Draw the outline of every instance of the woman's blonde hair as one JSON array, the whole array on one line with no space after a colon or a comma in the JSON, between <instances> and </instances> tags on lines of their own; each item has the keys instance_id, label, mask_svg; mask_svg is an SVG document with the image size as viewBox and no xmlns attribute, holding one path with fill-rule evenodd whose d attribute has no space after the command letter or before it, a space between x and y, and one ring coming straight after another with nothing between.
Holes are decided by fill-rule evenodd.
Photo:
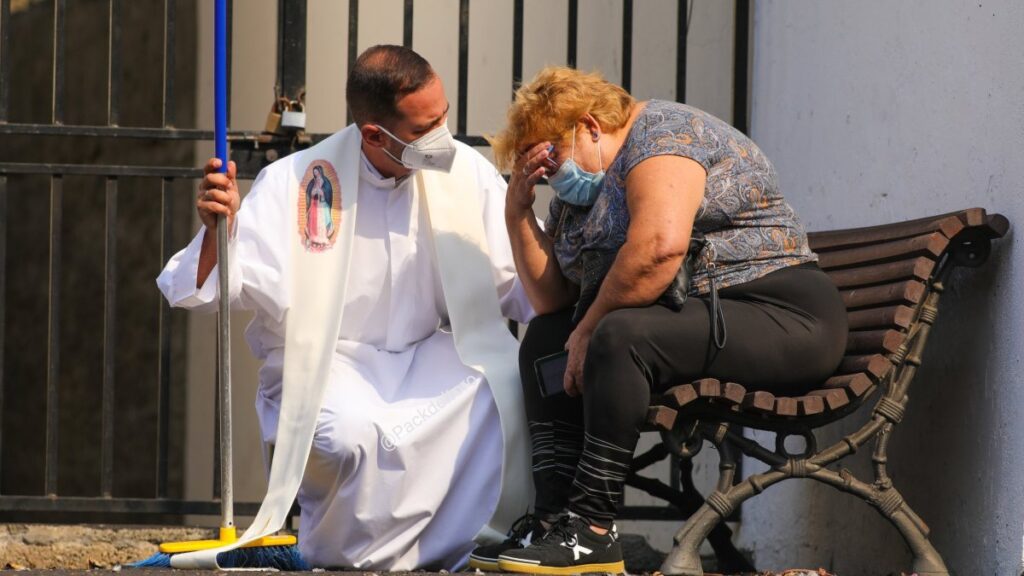
<instances>
[{"instance_id":1,"label":"woman's blonde hair","mask_svg":"<svg viewBox=\"0 0 1024 576\"><path fill-rule=\"evenodd\" d=\"M624 89L607 81L597 72L588 73L565 67L551 66L543 69L528 83L523 85L516 91L514 101L508 110L506 127L496 135L487 138L493 148L495 161L500 170L507 170L525 145L546 141L558 144L564 142L574 129L578 120L588 113L597 121L603 131L613 132L623 127L627 122L634 100Z\"/></svg>"}]
</instances>

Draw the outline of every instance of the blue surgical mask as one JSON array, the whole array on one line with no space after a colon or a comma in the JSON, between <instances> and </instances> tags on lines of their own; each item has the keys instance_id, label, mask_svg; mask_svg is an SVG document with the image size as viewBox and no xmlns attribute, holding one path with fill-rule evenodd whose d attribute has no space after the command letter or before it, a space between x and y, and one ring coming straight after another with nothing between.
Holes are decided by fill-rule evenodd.
<instances>
[{"instance_id":1,"label":"blue surgical mask","mask_svg":"<svg viewBox=\"0 0 1024 576\"><path fill-rule=\"evenodd\" d=\"M548 182L555 192L558 198L570 204L582 206L592 206L596 200L605 174L604 170L594 173L583 170L573 159L575 146L575 134L574 134L570 158L564 161L555 174L548 178ZM601 164L600 141L598 138L597 143L598 163Z\"/></svg>"}]
</instances>

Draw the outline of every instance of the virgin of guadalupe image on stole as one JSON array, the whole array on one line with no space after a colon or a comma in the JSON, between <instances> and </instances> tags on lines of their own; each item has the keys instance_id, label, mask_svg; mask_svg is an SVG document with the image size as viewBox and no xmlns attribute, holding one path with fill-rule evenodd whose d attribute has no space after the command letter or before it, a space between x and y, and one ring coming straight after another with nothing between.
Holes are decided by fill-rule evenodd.
<instances>
[{"instance_id":1,"label":"virgin of guadalupe image on stole","mask_svg":"<svg viewBox=\"0 0 1024 576\"><path fill-rule=\"evenodd\" d=\"M310 163L300 184L298 198L298 227L303 246L310 252L322 252L332 247L336 238L341 216L340 188L335 170L329 162L322 160L317 160Z\"/></svg>"}]
</instances>

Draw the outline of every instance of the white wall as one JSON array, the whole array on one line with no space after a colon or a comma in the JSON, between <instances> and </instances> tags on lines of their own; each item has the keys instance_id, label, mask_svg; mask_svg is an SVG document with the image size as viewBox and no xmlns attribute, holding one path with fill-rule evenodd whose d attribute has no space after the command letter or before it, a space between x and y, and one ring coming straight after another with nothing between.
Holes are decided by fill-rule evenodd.
<instances>
[{"instance_id":1,"label":"white wall","mask_svg":"<svg viewBox=\"0 0 1024 576\"><path fill-rule=\"evenodd\" d=\"M756 1L752 101L752 135L776 165L784 193L811 230L883 223L978 205L1007 216L1012 226L1024 223L1024 105L1020 102L1024 89L1024 6L1018 0L817 2L809 0ZM1021 363L1024 329L1022 246L1012 228L984 269L959 271L947 293L903 426L898 427L890 449L891 473L907 500L933 528L933 542L956 573L1007 576L1021 573L1024 508L1024 371ZM845 574L874 575L909 569L909 556L897 534L874 510L845 495L806 480L777 486L745 506L742 545L754 548L760 569L824 565ZM849 424L837 426L830 439L855 428Z\"/></svg>"}]
</instances>

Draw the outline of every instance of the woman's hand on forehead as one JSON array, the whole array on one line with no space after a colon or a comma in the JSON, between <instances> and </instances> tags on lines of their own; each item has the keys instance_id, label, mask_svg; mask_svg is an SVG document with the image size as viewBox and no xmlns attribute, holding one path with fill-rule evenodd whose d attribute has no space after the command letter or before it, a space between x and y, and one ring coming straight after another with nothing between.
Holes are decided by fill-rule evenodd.
<instances>
[{"instance_id":1,"label":"woman's hand on forehead","mask_svg":"<svg viewBox=\"0 0 1024 576\"><path fill-rule=\"evenodd\" d=\"M546 150L546 157L542 160L537 159L541 166L546 168L549 175L558 169L560 163L556 158L557 150L552 142L548 141L542 141L537 143L524 146L520 151L519 156L527 161L537 156Z\"/></svg>"},{"instance_id":2,"label":"woman's hand on forehead","mask_svg":"<svg viewBox=\"0 0 1024 576\"><path fill-rule=\"evenodd\" d=\"M558 149L553 144L549 144L547 148L547 157L542 164L548 170L548 174L551 174L558 170L562 162L563 161L558 160Z\"/></svg>"}]
</instances>

